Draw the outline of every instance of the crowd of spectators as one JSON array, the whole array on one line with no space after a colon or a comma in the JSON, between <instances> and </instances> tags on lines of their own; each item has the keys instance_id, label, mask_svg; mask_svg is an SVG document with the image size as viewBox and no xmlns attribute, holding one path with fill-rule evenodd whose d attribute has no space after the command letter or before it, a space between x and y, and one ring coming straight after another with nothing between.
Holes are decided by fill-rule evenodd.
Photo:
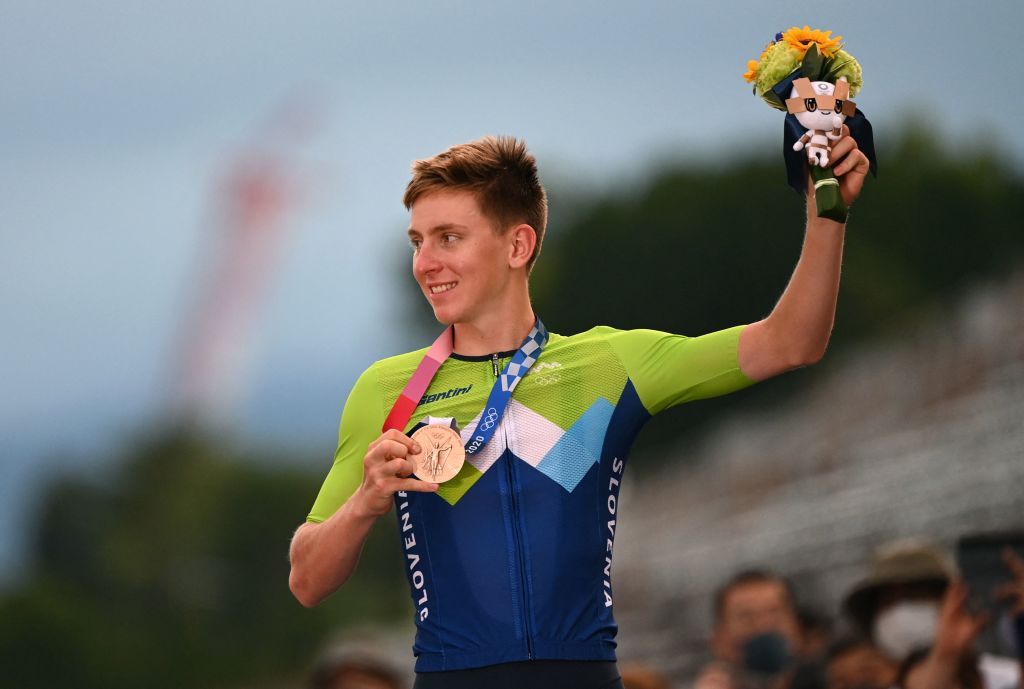
<instances>
[{"instance_id":1,"label":"crowd of spectators","mask_svg":"<svg viewBox=\"0 0 1024 689\"><path fill-rule=\"evenodd\" d=\"M998 689L1024 689L1022 662L1024 648L1024 560L1010 549L1003 552L1005 580L989 601L970 600L969 590L948 553L931 544L918 541L904 541L880 547L862 579L847 592L842 602L841 635L825 644L821 644L822 624L808 624L798 605L799 594L784 577L764 568L740 571L720 587L713 602L714 620L710 644L712 659L689 686L695 689ZM979 634L993 626L1011 656L1001 656L979 650Z\"/></svg>"},{"instance_id":2,"label":"crowd of spectators","mask_svg":"<svg viewBox=\"0 0 1024 689\"><path fill-rule=\"evenodd\" d=\"M765 568L743 569L719 587L712 602L713 627L709 632L709 661L694 679L675 685L655 668L625 661L619 666L626 689L897 689L1024 689L1024 558L1008 549L1003 554L1004 580L987 601L970 600L970 592L949 554L932 544L919 541L904 541L880 547L860 580L843 596L841 620L833 621L801 605L801 595L784 576ZM321 660L314 674L314 689L407 689L407 683L388 663L365 653L336 653ZM979 634L991 628L1008 653L1001 656L980 650Z\"/></svg>"}]
</instances>

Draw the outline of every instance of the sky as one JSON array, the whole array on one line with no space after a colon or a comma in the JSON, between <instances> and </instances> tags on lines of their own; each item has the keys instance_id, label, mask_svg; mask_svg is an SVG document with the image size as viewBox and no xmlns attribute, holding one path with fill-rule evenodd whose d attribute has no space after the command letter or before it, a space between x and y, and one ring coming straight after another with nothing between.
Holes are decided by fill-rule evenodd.
<instances>
[{"instance_id":1,"label":"sky","mask_svg":"<svg viewBox=\"0 0 1024 689\"><path fill-rule=\"evenodd\" d=\"M279 156L300 194L289 209L266 290L239 345L237 374L217 422L238 435L298 448L328 464L341 407L355 375L374 359L419 346L429 337L409 323L406 214L400 202L411 161L485 134L511 134L527 139L548 185L600 190L641 179L653 164L671 159L727 160L751 145L777 146L781 117L754 98L740 75L774 33L796 24L834 30L863 65L866 85L857 100L880 136L920 123L940 128L954 149L992 140L1018 168L1024 167L1024 130L1013 120L1024 100L1009 78L1024 12L1021 1L787 2L477 2L390 3L217 1L0 2L0 579L17 574L35 499L46 477L64 469L95 467L131 435L165 414L175 357L191 307L202 299L203 269L216 264L220 190L228 170L245 150ZM316 116L302 140L281 135L275 114L298 103Z\"/></svg>"}]
</instances>

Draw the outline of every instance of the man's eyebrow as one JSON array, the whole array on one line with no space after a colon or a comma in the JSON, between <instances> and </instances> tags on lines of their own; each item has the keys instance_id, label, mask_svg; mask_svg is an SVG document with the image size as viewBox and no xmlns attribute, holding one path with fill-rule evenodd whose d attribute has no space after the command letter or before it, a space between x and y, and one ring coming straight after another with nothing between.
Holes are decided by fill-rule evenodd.
<instances>
[{"instance_id":1,"label":"man's eyebrow","mask_svg":"<svg viewBox=\"0 0 1024 689\"><path fill-rule=\"evenodd\" d=\"M428 234L434 234L453 229L465 229L465 226L457 223L441 223L430 228L425 232ZM420 231L415 228L410 227L406 233L411 237L412 236L421 234Z\"/></svg>"}]
</instances>

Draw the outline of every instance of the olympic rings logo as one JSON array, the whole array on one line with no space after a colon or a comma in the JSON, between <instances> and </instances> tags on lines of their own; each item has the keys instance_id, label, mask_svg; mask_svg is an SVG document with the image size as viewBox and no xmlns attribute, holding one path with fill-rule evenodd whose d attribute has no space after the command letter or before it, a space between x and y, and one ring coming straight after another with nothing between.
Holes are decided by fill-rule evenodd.
<instances>
[{"instance_id":1,"label":"olympic rings logo","mask_svg":"<svg viewBox=\"0 0 1024 689\"><path fill-rule=\"evenodd\" d=\"M533 378L533 380L536 384L544 386L551 385L561 382L560 376L556 373L552 374L544 375Z\"/></svg>"},{"instance_id":2,"label":"olympic rings logo","mask_svg":"<svg viewBox=\"0 0 1024 689\"><path fill-rule=\"evenodd\" d=\"M498 416L497 411L493 408L489 408L486 413L486 414L481 420L479 426L480 430L486 431L492 428L498 420Z\"/></svg>"}]
</instances>

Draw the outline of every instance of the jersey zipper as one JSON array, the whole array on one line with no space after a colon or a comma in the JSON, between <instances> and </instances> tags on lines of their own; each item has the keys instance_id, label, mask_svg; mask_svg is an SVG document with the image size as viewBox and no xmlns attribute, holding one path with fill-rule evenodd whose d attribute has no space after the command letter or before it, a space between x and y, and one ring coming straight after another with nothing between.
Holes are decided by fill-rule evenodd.
<instances>
[{"instance_id":1,"label":"jersey zipper","mask_svg":"<svg viewBox=\"0 0 1024 689\"><path fill-rule=\"evenodd\" d=\"M519 485L515 475L513 462L510 457L507 463L510 486L510 498L512 507L513 527L513 533L515 540L516 556L519 568L519 573L521 580L521 588L523 627L527 649L528 659L532 660L534 656L532 633L530 622L531 611L528 580L524 552L524 541L520 527L521 519L517 496L519 492Z\"/></svg>"},{"instance_id":2,"label":"jersey zipper","mask_svg":"<svg viewBox=\"0 0 1024 689\"><path fill-rule=\"evenodd\" d=\"M513 527L513 534L516 560L518 565L520 580L523 631L526 643L528 659L533 660L534 652L532 633L530 622L530 599L528 587L527 570L524 553L524 540L521 528L521 518L518 498L519 486L512 460L510 455L506 462ZM499 423L506 454L509 450L506 421L504 417ZM493 375L497 378L500 371L498 353L493 353L491 358Z\"/></svg>"}]
</instances>

